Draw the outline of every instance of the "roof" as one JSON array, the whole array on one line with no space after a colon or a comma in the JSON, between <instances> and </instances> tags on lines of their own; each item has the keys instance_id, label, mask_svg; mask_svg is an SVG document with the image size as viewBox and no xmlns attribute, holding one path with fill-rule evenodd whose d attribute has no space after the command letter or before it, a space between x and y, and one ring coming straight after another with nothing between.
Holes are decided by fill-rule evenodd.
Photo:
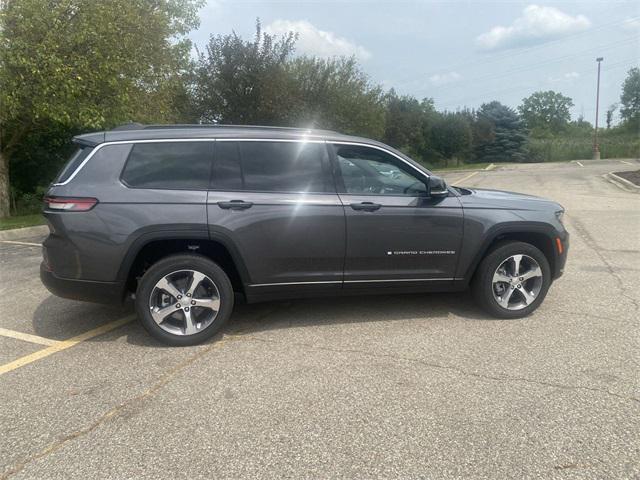
<instances>
[{"instance_id":1,"label":"roof","mask_svg":"<svg viewBox=\"0 0 640 480\"><path fill-rule=\"evenodd\" d=\"M219 125L214 124L204 125L145 125L133 123L120 126L112 130L85 134L74 137L74 142L82 145L93 146L107 142L142 140L165 139L198 138L206 139L225 138L243 138L296 139L303 137L322 140L345 141L354 141L370 143L378 143L368 139L345 135L334 131L313 129L284 127L259 126Z\"/></svg>"}]
</instances>

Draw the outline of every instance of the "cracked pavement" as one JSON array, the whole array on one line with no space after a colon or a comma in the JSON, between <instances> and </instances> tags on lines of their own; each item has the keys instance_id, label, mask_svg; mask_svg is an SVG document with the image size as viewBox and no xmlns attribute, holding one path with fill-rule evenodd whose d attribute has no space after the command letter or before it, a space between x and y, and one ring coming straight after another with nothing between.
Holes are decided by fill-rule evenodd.
<instances>
[{"instance_id":1,"label":"cracked pavement","mask_svg":"<svg viewBox=\"0 0 640 480\"><path fill-rule=\"evenodd\" d=\"M623 192L600 176L611 170L634 169L612 161L584 162L584 168L573 163L507 166L473 175L465 185L518 191L554 198L567 208L565 224L573 236L566 274L553 285L542 307L528 319L493 320L477 309L467 293L315 299L239 306L224 332L209 343L197 347L169 348L156 343L135 322L0 376L1 425L0 478L20 479L47 478L475 478L631 479L640 477L640 398L639 351L640 195ZM14 285L24 285L30 294L17 307L9 295L0 295L0 327L53 339L65 339L129 314L131 307L107 307L63 300L49 295L36 277L41 254L37 246L0 244L0 288L4 293ZM1 361L8 362L41 347L0 336ZM447 172L450 181L467 176L468 172Z\"/></svg>"}]
</instances>

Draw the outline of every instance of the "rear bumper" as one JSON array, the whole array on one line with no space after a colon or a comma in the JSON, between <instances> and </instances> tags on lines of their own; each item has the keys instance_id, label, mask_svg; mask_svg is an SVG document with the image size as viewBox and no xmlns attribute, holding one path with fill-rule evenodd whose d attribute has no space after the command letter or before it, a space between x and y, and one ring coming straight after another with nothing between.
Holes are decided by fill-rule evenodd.
<instances>
[{"instance_id":1,"label":"rear bumper","mask_svg":"<svg viewBox=\"0 0 640 480\"><path fill-rule=\"evenodd\" d=\"M117 303L121 303L123 299L123 285L118 282L100 282L60 278L46 268L45 261L40 264L40 277L42 282L51 293L59 297L76 300L89 302L110 304Z\"/></svg>"}]
</instances>

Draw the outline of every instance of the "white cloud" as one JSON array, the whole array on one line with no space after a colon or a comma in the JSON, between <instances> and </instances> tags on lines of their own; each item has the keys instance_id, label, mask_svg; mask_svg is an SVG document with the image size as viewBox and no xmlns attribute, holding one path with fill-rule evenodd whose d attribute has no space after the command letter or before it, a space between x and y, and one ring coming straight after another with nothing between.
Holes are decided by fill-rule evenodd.
<instances>
[{"instance_id":1,"label":"white cloud","mask_svg":"<svg viewBox=\"0 0 640 480\"><path fill-rule=\"evenodd\" d=\"M565 73L562 75L558 77L549 77L548 81L553 82L571 82L580 78L580 73L573 71L571 72Z\"/></svg>"},{"instance_id":2,"label":"white cloud","mask_svg":"<svg viewBox=\"0 0 640 480\"><path fill-rule=\"evenodd\" d=\"M542 6L532 4L525 8L522 15L514 20L510 26L496 26L476 38L476 45L485 50L493 50L511 48L526 45L542 43L557 37L587 29L591 24L590 20L584 15L572 16L554 7Z\"/></svg>"},{"instance_id":3,"label":"white cloud","mask_svg":"<svg viewBox=\"0 0 640 480\"><path fill-rule=\"evenodd\" d=\"M624 28L630 30L635 30L640 29L640 17L629 17L624 20L623 25Z\"/></svg>"},{"instance_id":4,"label":"white cloud","mask_svg":"<svg viewBox=\"0 0 640 480\"><path fill-rule=\"evenodd\" d=\"M435 74L429 77L430 82L434 85L439 86L451 83L458 81L462 79L462 75L452 70L451 72Z\"/></svg>"},{"instance_id":5,"label":"white cloud","mask_svg":"<svg viewBox=\"0 0 640 480\"><path fill-rule=\"evenodd\" d=\"M292 31L298 33L299 35L296 45L297 50L303 53L320 57L346 56L350 56L354 55L361 60L368 60L372 55L367 49L339 36L332 32L321 30L309 22L304 20L292 21L288 20L278 19L266 26L264 30L268 33L281 35Z\"/></svg>"}]
</instances>

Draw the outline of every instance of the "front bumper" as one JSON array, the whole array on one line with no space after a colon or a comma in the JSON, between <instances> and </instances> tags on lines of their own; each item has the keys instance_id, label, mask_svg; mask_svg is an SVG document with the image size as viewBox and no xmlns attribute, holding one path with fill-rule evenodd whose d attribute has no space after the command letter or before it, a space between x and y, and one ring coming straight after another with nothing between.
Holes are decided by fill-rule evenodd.
<instances>
[{"instance_id":1,"label":"front bumper","mask_svg":"<svg viewBox=\"0 0 640 480\"><path fill-rule=\"evenodd\" d=\"M560 278L563 274L567 260L570 242L570 237L569 233L565 231L563 237L557 237L556 243L554 246L556 254L556 258L554 263L553 280ZM560 248L558 245L558 239L560 242ZM561 251L559 251L561 247Z\"/></svg>"},{"instance_id":2,"label":"front bumper","mask_svg":"<svg viewBox=\"0 0 640 480\"><path fill-rule=\"evenodd\" d=\"M103 303L108 304L121 303L123 299L123 284L116 282L103 282L69 279L57 277L54 273L47 269L47 264L43 261L40 266L40 277L42 282L51 293L59 297L76 300L97 303Z\"/></svg>"}]
</instances>

